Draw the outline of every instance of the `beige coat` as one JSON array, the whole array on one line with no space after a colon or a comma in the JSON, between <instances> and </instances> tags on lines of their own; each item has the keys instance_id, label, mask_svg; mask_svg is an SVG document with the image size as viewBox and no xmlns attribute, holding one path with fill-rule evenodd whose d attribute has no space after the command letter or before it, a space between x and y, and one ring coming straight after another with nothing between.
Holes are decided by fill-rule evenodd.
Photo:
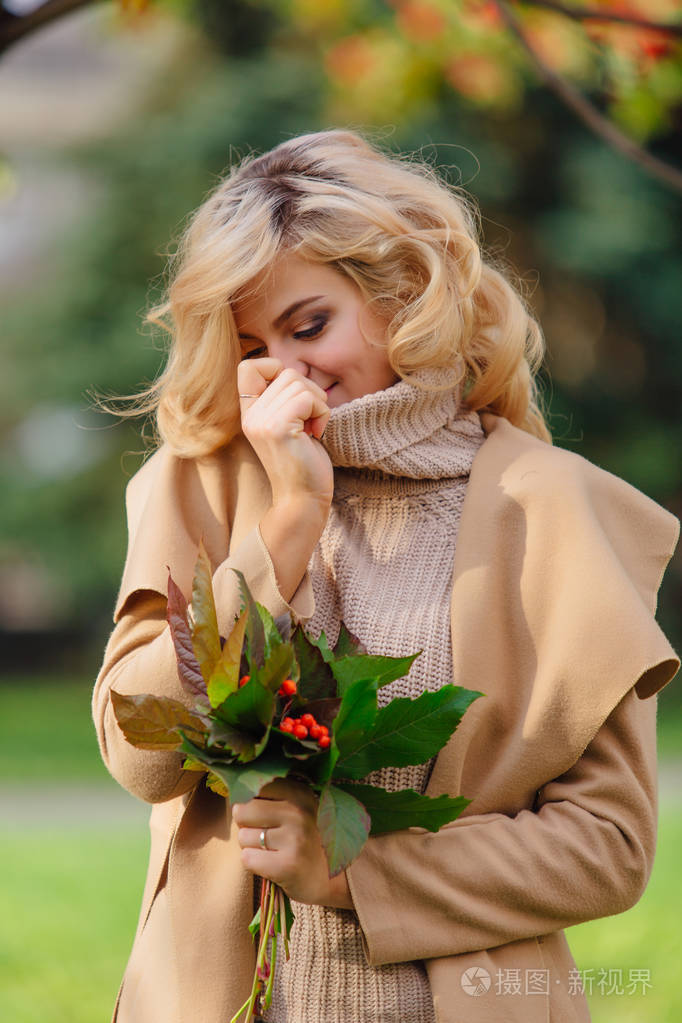
<instances>
[{"instance_id":1,"label":"beige coat","mask_svg":"<svg viewBox=\"0 0 682 1023\"><path fill-rule=\"evenodd\" d=\"M371 839L347 873L370 964L425 959L439 1023L548 1023L589 1020L585 998L575 993L574 965L562 928L582 921L621 912L638 902L652 869L656 831L656 692L674 676L680 661L654 620L657 590L678 538L675 518L632 487L574 454L543 444L498 417L482 416L487 437L474 462L462 514L453 574L451 631L455 683L486 693L470 708L450 743L439 755L427 791L474 797L463 816L434 835L414 829ZM93 712L103 757L113 776L133 794L151 803L151 855L139 923L124 983L151 994L155 1008L114 1013L120 1023L226 1023L247 996L253 970L253 945L246 929L252 912L252 877L242 869L227 803L180 769L180 755L138 751L124 741L109 708L109 690L163 693L184 700L164 619L167 566L188 593L199 536L203 535L214 566L221 630L227 631L239 604L233 567L242 569L257 598L276 614L286 610L256 524L269 503L268 482L249 444L240 436L223 451L200 462L177 459L162 448L133 479L127 493L130 543L112 634L93 696ZM311 583L306 576L291 602L291 610L304 621L313 611ZM487 969L491 987L479 996L470 994L468 970Z\"/></svg>"}]
</instances>

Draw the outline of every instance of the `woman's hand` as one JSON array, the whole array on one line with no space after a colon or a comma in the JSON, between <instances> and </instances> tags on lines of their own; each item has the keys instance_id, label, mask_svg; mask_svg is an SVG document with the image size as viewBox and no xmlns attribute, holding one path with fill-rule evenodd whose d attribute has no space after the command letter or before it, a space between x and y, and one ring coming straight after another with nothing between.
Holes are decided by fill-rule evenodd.
<instances>
[{"instance_id":1,"label":"woman's hand","mask_svg":"<svg viewBox=\"0 0 682 1023\"><path fill-rule=\"evenodd\" d=\"M233 819L239 826L238 841L242 848L242 862L247 869L278 884L292 900L304 903L352 909L353 905L344 871L330 879L328 863L316 824L317 801L308 786L288 780L277 780L264 788L260 796L245 803L234 804ZM260 831L265 831L265 850L260 845Z\"/></svg>"},{"instance_id":2,"label":"woman's hand","mask_svg":"<svg viewBox=\"0 0 682 1023\"><path fill-rule=\"evenodd\" d=\"M317 442L323 433L330 414L326 392L316 384L291 368L284 369L281 361L274 358L246 359L238 365L238 393L258 396L240 399L241 407L242 429L258 456L270 480L274 506L313 503L328 511L333 495L333 467L325 449Z\"/></svg>"}]
</instances>

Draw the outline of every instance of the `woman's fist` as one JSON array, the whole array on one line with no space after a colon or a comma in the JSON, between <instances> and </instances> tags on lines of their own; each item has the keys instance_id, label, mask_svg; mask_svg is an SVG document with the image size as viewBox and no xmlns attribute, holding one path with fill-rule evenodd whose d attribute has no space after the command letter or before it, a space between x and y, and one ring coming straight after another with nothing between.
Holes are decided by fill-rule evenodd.
<instances>
[{"instance_id":1,"label":"woman's fist","mask_svg":"<svg viewBox=\"0 0 682 1023\"><path fill-rule=\"evenodd\" d=\"M242 430L257 454L270 480L274 505L291 501L310 500L328 508L333 495L333 469L327 453L318 441L323 433L330 414L325 391L292 368L285 369L280 360L273 358L246 359L238 365L238 389L240 396Z\"/></svg>"},{"instance_id":2,"label":"woman's fist","mask_svg":"<svg viewBox=\"0 0 682 1023\"><path fill-rule=\"evenodd\" d=\"M353 906L346 878L343 872L330 879L328 863L316 823L317 801L309 787L285 778L271 783L263 789L259 797L233 806L233 820L239 827L238 840L242 850L242 861L247 869L280 885L291 898L298 902L348 908ZM260 843L260 833L264 832L265 846Z\"/></svg>"}]
</instances>

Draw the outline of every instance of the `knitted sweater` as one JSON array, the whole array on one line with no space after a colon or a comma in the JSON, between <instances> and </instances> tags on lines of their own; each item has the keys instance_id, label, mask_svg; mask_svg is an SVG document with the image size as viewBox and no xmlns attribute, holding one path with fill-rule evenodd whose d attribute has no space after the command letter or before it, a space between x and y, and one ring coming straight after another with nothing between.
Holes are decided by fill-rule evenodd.
<instances>
[{"instance_id":1,"label":"knitted sweater","mask_svg":"<svg viewBox=\"0 0 682 1023\"><path fill-rule=\"evenodd\" d=\"M386 390L369 394L332 410L323 442L335 468L334 498L327 525L309 563L316 609L306 628L316 637L324 629L330 644L335 644L342 619L372 654L402 656L422 650L407 676L379 690L380 706L396 696L413 698L453 679L449 624L452 566L458 525L471 463L484 437L477 414L460 414L457 394L428 392L402 380ZM269 1023L432 1023L435 1017L428 979L422 961L368 966L355 912L293 903L296 920L291 936L290 960L285 962L281 946L278 950L273 1002L265 1018ZM424 792L432 764L377 770L367 780L393 790L409 787ZM421 376L427 383L434 373L422 370Z\"/></svg>"}]
</instances>

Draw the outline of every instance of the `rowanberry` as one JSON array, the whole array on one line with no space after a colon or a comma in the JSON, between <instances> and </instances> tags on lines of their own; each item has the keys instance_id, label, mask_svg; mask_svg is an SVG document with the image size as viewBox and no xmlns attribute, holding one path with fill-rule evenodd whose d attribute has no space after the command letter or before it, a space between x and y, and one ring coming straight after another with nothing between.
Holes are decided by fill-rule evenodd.
<instances>
[{"instance_id":1,"label":"rowanberry","mask_svg":"<svg viewBox=\"0 0 682 1023\"><path fill-rule=\"evenodd\" d=\"M279 690L279 695L284 696L293 696L296 692L297 689L296 682L292 679L289 678L284 680Z\"/></svg>"},{"instance_id":2,"label":"rowanberry","mask_svg":"<svg viewBox=\"0 0 682 1023\"><path fill-rule=\"evenodd\" d=\"M310 713L304 713L301 718L301 722L310 730L316 723L314 716Z\"/></svg>"},{"instance_id":3,"label":"rowanberry","mask_svg":"<svg viewBox=\"0 0 682 1023\"><path fill-rule=\"evenodd\" d=\"M293 733L296 738L301 739L305 739L308 735L308 730L306 726L301 723L296 723L293 727Z\"/></svg>"},{"instance_id":4,"label":"rowanberry","mask_svg":"<svg viewBox=\"0 0 682 1023\"><path fill-rule=\"evenodd\" d=\"M239 687L241 687L245 685L250 679L250 675L244 675L239 681Z\"/></svg>"},{"instance_id":5,"label":"rowanberry","mask_svg":"<svg viewBox=\"0 0 682 1023\"><path fill-rule=\"evenodd\" d=\"M328 748L331 742L331 738L327 735L321 735L318 740L318 744L321 749L325 749Z\"/></svg>"},{"instance_id":6,"label":"rowanberry","mask_svg":"<svg viewBox=\"0 0 682 1023\"><path fill-rule=\"evenodd\" d=\"M280 729L285 732L292 733L294 728L294 720L290 717L286 717L282 719L280 725Z\"/></svg>"},{"instance_id":7,"label":"rowanberry","mask_svg":"<svg viewBox=\"0 0 682 1023\"><path fill-rule=\"evenodd\" d=\"M329 728L325 725L319 725L319 726L321 730L321 734L324 736L328 736L329 734Z\"/></svg>"},{"instance_id":8,"label":"rowanberry","mask_svg":"<svg viewBox=\"0 0 682 1023\"><path fill-rule=\"evenodd\" d=\"M315 723L310 727L309 732L311 739L318 740L323 734L320 724Z\"/></svg>"}]
</instances>

